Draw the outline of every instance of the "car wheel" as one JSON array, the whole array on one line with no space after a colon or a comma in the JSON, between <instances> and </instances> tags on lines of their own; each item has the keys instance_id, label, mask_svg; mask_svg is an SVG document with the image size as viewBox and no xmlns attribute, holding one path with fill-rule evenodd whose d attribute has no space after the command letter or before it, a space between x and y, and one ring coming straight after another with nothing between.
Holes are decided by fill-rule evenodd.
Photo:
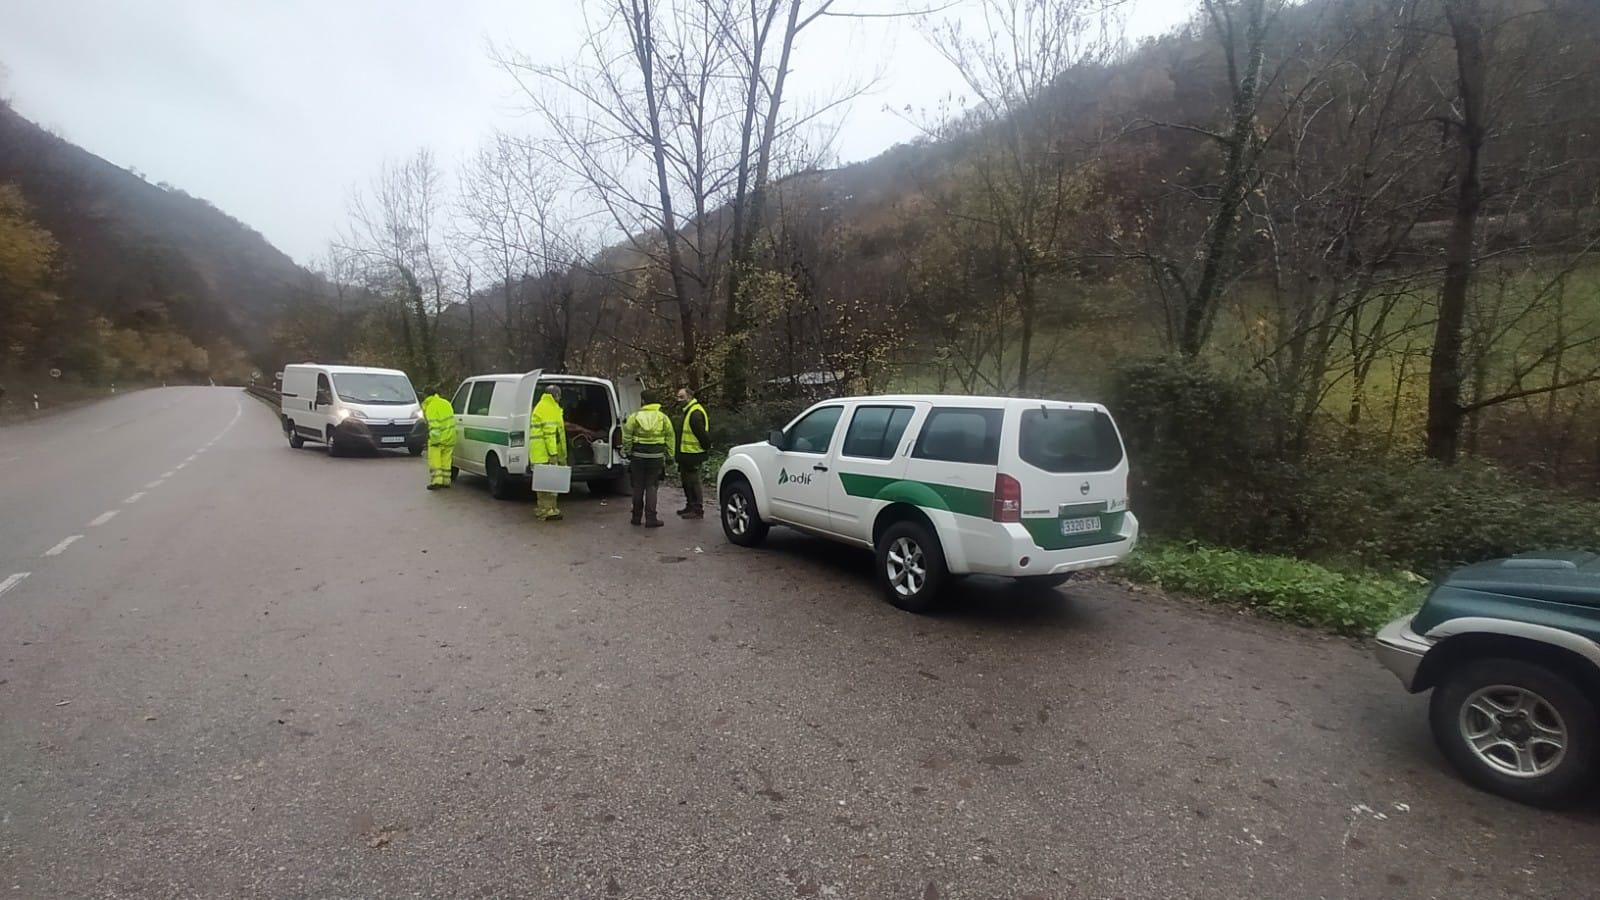
<instances>
[{"instance_id":1,"label":"car wheel","mask_svg":"<svg viewBox=\"0 0 1600 900\"><path fill-rule=\"evenodd\" d=\"M338 444L335 432L330 429L325 436L325 448L328 456L333 457L341 456L343 452L343 448Z\"/></svg>"},{"instance_id":2,"label":"car wheel","mask_svg":"<svg viewBox=\"0 0 1600 900\"><path fill-rule=\"evenodd\" d=\"M305 440L295 429L294 422L290 421L286 423L286 431L289 446L294 449L300 449L305 445Z\"/></svg>"},{"instance_id":3,"label":"car wheel","mask_svg":"<svg viewBox=\"0 0 1600 900\"><path fill-rule=\"evenodd\" d=\"M753 547L760 545L765 539L770 527L760 518L754 496L749 484L742 480L735 479L724 483L720 493L719 502L723 532L729 541L740 546Z\"/></svg>"},{"instance_id":4,"label":"car wheel","mask_svg":"<svg viewBox=\"0 0 1600 900\"><path fill-rule=\"evenodd\" d=\"M1575 803L1593 780L1597 739L1597 712L1576 684L1563 675L1539 665L1515 659L1479 659L1447 673L1435 689L1430 702L1430 724L1439 749L1467 781L1480 788L1529 805L1553 807Z\"/></svg>"},{"instance_id":5,"label":"car wheel","mask_svg":"<svg viewBox=\"0 0 1600 900\"><path fill-rule=\"evenodd\" d=\"M491 495L497 500L511 500L514 495L514 488L511 477L492 454L486 461L486 476Z\"/></svg>"},{"instance_id":6,"label":"car wheel","mask_svg":"<svg viewBox=\"0 0 1600 900\"><path fill-rule=\"evenodd\" d=\"M878 539L876 549L878 581L890 603L904 610L915 613L926 613L936 608L950 577L937 539L926 526L914 521L902 521L889 526Z\"/></svg>"}]
</instances>

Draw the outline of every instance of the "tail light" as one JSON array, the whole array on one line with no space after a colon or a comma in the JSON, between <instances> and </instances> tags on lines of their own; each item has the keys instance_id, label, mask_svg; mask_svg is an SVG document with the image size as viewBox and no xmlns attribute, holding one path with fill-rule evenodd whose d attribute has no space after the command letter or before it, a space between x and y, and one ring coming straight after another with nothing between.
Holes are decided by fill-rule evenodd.
<instances>
[{"instance_id":1,"label":"tail light","mask_svg":"<svg viewBox=\"0 0 1600 900\"><path fill-rule=\"evenodd\" d=\"M997 475L995 481L992 519L996 522L1020 522L1022 506L1021 486L1017 479L1002 473Z\"/></svg>"}]
</instances>

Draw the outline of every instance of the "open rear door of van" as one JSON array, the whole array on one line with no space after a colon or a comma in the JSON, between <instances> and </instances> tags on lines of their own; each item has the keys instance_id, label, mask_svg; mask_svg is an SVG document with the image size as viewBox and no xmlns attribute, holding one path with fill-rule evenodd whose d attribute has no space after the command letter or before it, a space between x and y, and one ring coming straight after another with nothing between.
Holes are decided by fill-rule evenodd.
<instances>
[{"instance_id":1,"label":"open rear door of van","mask_svg":"<svg viewBox=\"0 0 1600 900\"><path fill-rule=\"evenodd\" d=\"M523 475L531 474L531 470L527 448L530 437L528 430L533 406L536 400L538 382L542 374L542 369L536 369L522 375L514 384L513 399L511 410L512 420L509 424L514 464L508 468Z\"/></svg>"},{"instance_id":2,"label":"open rear door of van","mask_svg":"<svg viewBox=\"0 0 1600 900\"><path fill-rule=\"evenodd\" d=\"M618 413L619 424L642 406L643 384L642 378L638 375L630 375L618 378L614 383L619 406Z\"/></svg>"}]
</instances>

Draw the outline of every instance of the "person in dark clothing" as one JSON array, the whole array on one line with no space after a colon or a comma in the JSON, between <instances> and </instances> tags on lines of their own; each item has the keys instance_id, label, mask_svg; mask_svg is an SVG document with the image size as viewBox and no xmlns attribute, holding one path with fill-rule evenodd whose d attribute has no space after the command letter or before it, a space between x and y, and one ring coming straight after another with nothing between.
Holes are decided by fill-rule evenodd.
<instances>
[{"instance_id":1,"label":"person in dark clothing","mask_svg":"<svg viewBox=\"0 0 1600 900\"><path fill-rule=\"evenodd\" d=\"M703 502L702 467L710 447L708 414L704 406L697 401L689 388L683 387L677 393L677 398L683 409L683 421L678 433L677 461L686 501L685 507L678 511L678 516L689 519L700 519L704 517Z\"/></svg>"}]
</instances>

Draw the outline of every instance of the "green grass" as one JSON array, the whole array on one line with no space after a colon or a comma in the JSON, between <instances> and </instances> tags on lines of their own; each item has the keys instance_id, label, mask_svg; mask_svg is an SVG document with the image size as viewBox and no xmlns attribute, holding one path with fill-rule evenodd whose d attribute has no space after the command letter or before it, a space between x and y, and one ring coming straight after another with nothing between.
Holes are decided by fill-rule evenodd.
<instances>
[{"instance_id":1,"label":"green grass","mask_svg":"<svg viewBox=\"0 0 1600 900\"><path fill-rule=\"evenodd\" d=\"M1245 606L1277 619L1346 635L1369 636L1392 619L1418 608L1424 591L1413 577L1340 572L1303 560L1214 547L1196 543L1154 543L1141 544L1124 566L1134 579L1206 599Z\"/></svg>"}]
</instances>

